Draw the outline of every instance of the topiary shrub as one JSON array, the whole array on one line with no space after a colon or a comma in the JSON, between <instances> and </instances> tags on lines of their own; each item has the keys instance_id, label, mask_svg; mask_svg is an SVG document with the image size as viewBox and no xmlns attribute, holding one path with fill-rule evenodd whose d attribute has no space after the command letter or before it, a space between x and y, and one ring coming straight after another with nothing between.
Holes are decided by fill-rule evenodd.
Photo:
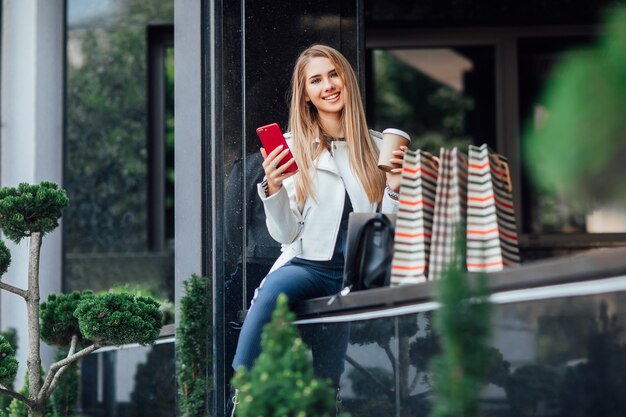
<instances>
[{"instance_id":1,"label":"topiary shrub","mask_svg":"<svg viewBox=\"0 0 626 417\"><path fill-rule=\"evenodd\" d=\"M78 361L68 365L68 368L61 377L58 385L51 397L51 402L54 413L54 417L70 417L75 407L78 398L79 386L79 382ZM61 360L68 356L68 347L59 347L56 352L55 359L57 361Z\"/></svg>"},{"instance_id":2,"label":"topiary shrub","mask_svg":"<svg viewBox=\"0 0 626 417\"><path fill-rule=\"evenodd\" d=\"M289 311L287 297L282 293L278 299L272 321L265 326L261 340L262 352L249 372L242 367L232 380L232 385L239 390L239 404L236 410L236 417L285 416L329 417L336 414L335 393L330 380L319 380L314 377L312 364L307 348L300 337L297 329L293 324L294 314Z\"/></svg>"},{"instance_id":3,"label":"topiary shrub","mask_svg":"<svg viewBox=\"0 0 626 417\"><path fill-rule=\"evenodd\" d=\"M65 346L69 345L73 336L77 335L79 338L78 343L81 345L87 344L88 340L84 339L80 332L78 319L73 315L80 302L85 299L94 296L91 291L75 291L69 294L53 294L49 295L47 301L41 304L40 311L40 323L41 339L49 345Z\"/></svg>"},{"instance_id":4,"label":"topiary shrub","mask_svg":"<svg viewBox=\"0 0 626 417\"><path fill-rule=\"evenodd\" d=\"M27 278L28 284L26 289L0 281L0 288L23 298L26 304L29 334L27 350L27 377L31 382L25 391L15 392L13 387L3 384L0 390L3 396L12 397L10 416L15 417L27 409L30 417L43 417L49 405L49 398L59 385L66 371L74 372L72 366L80 359L107 344L143 343L153 343L159 335L162 315L157 301L146 297L141 297L130 294L110 294L94 296L90 292L51 296L42 308L40 304L40 282L39 265L43 235L56 229L63 208L67 206L68 200L65 191L58 189L56 184L45 181L37 185L21 184L16 188L6 187L0 189L0 230L16 243L26 237L29 242L29 254ZM66 356L52 363L44 380L41 366L40 343L42 337L47 343L69 346ZM5 246L0 244L0 271L6 271L10 258ZM13 367L12 356L7 353L1 364L8 378ZM88 340L90 345L82 347Z\"/></svg>"},{"instance_id":5,"label":"topiary shrub","mask_svg":"<svg viewBox=\"0 0 626 417\"><path fill-rule=\"evenodd\" d=\"M10 264L11 260L11 255L6 245L3 241L0 241L0 277L6 273Z\"/></svg>"},{"instance_id":6,"label":"topiary shrub","mask_svg":"<svg viewBox=\"0 0 626 417\"><path fill-rule=\"evenodd\" d=\"M4 187L0 189L0 225L6 237L17 243L23 238L30 236L33 232L38 232L44 235L54 230L58 225L58 219L62 216L62 211L69 203L65 190L58 189L58 185L52 182L44 181L39 184L20 183L17 187Z\"/></svg>"},{"instance_id":7,"label":"topiary shrub","mask_svg":"<svg viewBox=\"0 0 626 417\"><path fill-rule=\"evenodd\" d=\"M15 353L17 349L17 332L14 328L10 328L0 333L0 337L3 337L9 344L13 348L13 353L12 355L15 360ZM0 395L0 417L4 417L1 413L8 409L8 407L11 401L11 397L4 395ZM13 385L16 375L14 373L14 376L5 380L0 379L0 383L12 391ZM0 368L4 367L2 364L3 360L0 360Z\"/></svg>"},{"instance_id":8,"label":"topiary shrub","mask_svg":"<svg viewBox=\"0 0 626 417\"><path fill-rule=\"evenodd\" d=\"M169 301L166 296L159 295L150 289L140 284L135 284L123 283L125 284L116 285L105 292L118 293L127 293L138 296L153 298L159 301L160 305L160 309L163 315L163 325L169 324L173 324L175 320L175 307L173 302Z\"/></svg>"},{"instance_id":9,"label":"topiary shrub","mask_svg":"<svg viewBox=\"0 0 626 417\"><path fill-rule=\"evenodd\" d=\"M18 363L15 357L15 350L4 336L0 335L0 383L4 386L12 385L18 369Z\"/></svg>"},{"instance_id":10,"label":"topiary shrub","mask_svg":"<svg viewBox=\"0 0 626 417\"><path fill-rule=\"evenodd\" d=\"M151 298L122 293L107 293L85 298L81 301L75 311L74 315L78 320L81 333L87 338L101 343L117 345L132 343L149 344L154 342L159 335L162 321L162 314L159 308L159 303Z\"/></svg>"},{"instance_id":11,"label":"topiary shrub","mask_svg":"<svg viewBox=\"0 0 626 417\"><path fill-rule=\"evenodd\" d=\"M190 278L184 281L184 295L180 301L180 320L176 332L176 349L178 397L178 402L181 417L198 417L203 416L205 411L207 394L211 390L212 381L205 376L207 372L211 359L207 344L210 327L209 315L206 313L209 309L209 298L206 293L209 283L208 278L193 274Z\"/></svg>"}]
</instances>

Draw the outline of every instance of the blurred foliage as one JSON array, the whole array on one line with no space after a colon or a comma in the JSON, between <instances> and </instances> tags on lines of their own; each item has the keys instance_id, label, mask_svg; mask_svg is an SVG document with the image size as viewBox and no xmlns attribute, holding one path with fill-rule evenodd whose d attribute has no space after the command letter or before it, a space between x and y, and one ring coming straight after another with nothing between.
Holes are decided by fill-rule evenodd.
<instances>
[{"instance_id":1,"label":"blurred foliage","mask_svg":"<svg viewBox=\"0 0 626 417\"><path fill-rule=\"evenodd\" d=\"M119 3L122 9L96 25L68 26L68 43L77 47L68 53L67 84L67 102L66 168L64 183L74 204L68 211L65 226L65 241L68 252L139 251L146 249L147 235L147 186L146 182L147 170L146 127L147 123L147 63L147 25L152 22L173 22L174 1L144 0L126 0Z\"/></svg>"},{"instance_id":2,"label":"blurred foliage","mask_svg":"<svg viewBox=\"0 0 626 417\"><path fill-rule=\"evenodd\" d=\"M576 307L572 306L567 312L556 315L547 315L538 317L537 326L537 338L536 342L537 350L537 359L542 363L551 366L558 366L573 358L585 357L587 346L579 341L586 340L589 332L590 325L595 323L595 318L590 316L588 312L593 307L581 300L576 303Z\"/></svg>"},{"instance_id":3,"label":"blurred foliage","mask_svg":"<svg viewBox=\"0 0 626 417\"><path fill-rule=\"evenodd\" d=\"M437 283L437 297L440 307L435 313L434 325L441 341L442 353L430 363L436 397L432 417L475 417L480 416L478 395L485 383L484 379L491 361L491 349L488 345L490 336L490 305L487 300L488 290L486 274L477 274L476 285L473 289L467 278L464 255L465 251L464 236L458 235L456 241L455 253L452 260Z\"/></svg>"},{"instance_id":4,"label":"blurred foliage","mask_svg":"<svg viewBox=\"0 0 626 417\"><path fill-rule=\"evenodd\" d=\"M264 328L261 341L262 351L251 370L247 370L242 366L232 381L232 385L239 390L239 404L236 410L236 417L257 417L302 416L319 417L335 415L335 392L330 381L316 379L313 374L313 368L307 348L300 337L297 329L293 323L294 313L289 311L287 297L281 293L271 320Z\"/></svg>"},{"instance_id":5,"label":"blurred foliage","mask_svg":"<svg viewBox=\"0 0 626 417\"><path fill-rule=\"evenodd\" d=\"M8 407L7 412L8 417L29 417L28 408L25 403L17 400L18 399L13 399ZM19 393L28 398L29 384L29 378L27 372L24 379L24 384L22 388ZM52 403L48 402L45 408L44 412L43 417L55 417L52 407ZM40 375L44 376L44 371L42 367ZM41 383L43 383L43 376L41 379Z\"/></svg>"},{"instance_id":6,"label":"blurred foliage","mask_svg":"<svg viewBox=\"0 0 626 417\"><path fill-rule=\"evenodd\" d=\"M398 321L398 338L392 325L375 326L367 322L351 323L350 342L354 345L363 346L374 342L383 349L390 362L390 370L363 365L350 371L348 377L352 383L352 388L359 400L345 400L347 407L355 416L378 415L390 415L394 413L394 404L396 400L396 394L393 388L397 380L401 389L399 397L402 406L401 415L426 415L430 413L433 403L430 387L434 384L437 377L429 367L430 362L442 353L440 338L433 328L433 312L419 313L413 318L403 318ZM501 352L493 347L486 347L484 361L486 369L482 383L484 387L489 383L504 388L510 374L510 363L505 360ZM402 350L408 348L409 371L396 369L395 364L399 361L405 364Z\"/></svg>"},{"instance_id":7,"label":"blurred foliage","mask_svg":"<svg viewBox=\"0 0 626 417\"><path fill-rule=\"evenodd\" d=\"M609 315L607 303L603 300L599 307L598 318L591 324L586 340L587 360L566 368L561 380L560 392L561 412L561 417L606 416L621 416L626 415L626 366L626 344L623 337L623 328L618 322L618 315Z\"/></svg>"},{"instance_id":8,"label":"blurred foliage","mask_svg":"<svg viewBox=\"0 0 626 417\"><path fill-rule=\"evenodd\" d=\"M17 331L15 328L9 328L4 331L0 331L0 336L4 337L9 343L13 348L16 352L18 344Z\"/></svg>"},{"instance_id":9,"label":"blurred foliage","mask_svg":"<svg viewBox=\"0 0 626 417\"><path fill-rule=\"evenodd\" d=\"M403 349L408 356L410 361L414 345L420 341L418 320L406 320L402 319L397 321L397 327L392 325L373 325L367 321L353 322L350 326L350 344L358 346L364 346L370 344L375 344L382 348L389 363L389 369L378 366L370 366L366 363L359 364L353 363L354 368L346 375L351 382L351 386L359 401L351 399L344 400L347 409L351 410L354 416L385 415L394 415L396 396L394 388L397 379L408 378L408 373L397 369L396 365ZM404 391L400 391L400 401L404 404L411 403L412 390ZM405 348L398 346L399 340L412 342ZM408 388L412 383L407 379L399 383ZM416 369L415 378L422 374L423 370ZM406 346L401 341L399 345ZM408 411L403 409L403 415ZM411 410L416 411L412 406Z\"/></svg>"},{"instance_id":10,"label":"blurred foliage","mask_svg":"<svg viewBox=\"0 0 626 417\"><path fill-rule=\"evenodd\" d=\"M175 320L175 309L174 304L162 295L157 295L157 293L143 284L134 284L127 283L123 284L117 285L105 292L116 293L127 293L132 295L152 298L157 299L160 305L160 309L163 315L163 325L169 324L173 324Z\"/></svg>"},{"instance_id":11,"label":"blurred foliage","mask_svg":"<svg viewBox=\"0 0 626 417\"><path fill-rule=\"evenodd\" d=\"M350 331L350 342L360 346L372 343L375 343L382 347L388 347L392 338L397 334L393 326L377 326L373 328L366 322L357 322L351 324ZM416 321L402 320L399 324L400 337L412 337L418 332L418 324Z\"/></svg>"},{"instance_id":12,"label":"blurred foliage","mask_svg":"<svg viewBox=\"0 0 626 417\"><path fill-rule=\"evenodd\" d=\"M582 52L571 52L556 66L541 102L547 110L548 115L543 125L536 129L532 125L527 128L524 136L525 160L537 184L541 187L583 200L589 198L600 201L610 201L616 198L626 202L626 120L623 113L626 108L626 5L608 10L608 21L602 35L593 48Z\"/></svg>"},{"instance_id":13,"label":"blurred foliage","mask_svg":"<svg viewBox=\"0 0 626 417\"><path fill-rule=\"evenodd\" d=\"M207 407L206 401L208 393L212 387L212 380L207 378L212 360L208 345L211 335L211 328L210 315L206 313L210 310L210 293L209 289L210 281L207 277L202 277L195 274L183 282L184 294L180 300L180 319L176 331L176 366L178 390L178 404L181 417L202 417Z\"/></svg>"},{"instance_id":14,"label":"blurred foliage","mask_svg":"<svg viewBox=\"0 0 626 417\"><path fill-rule=\"evenodd\" d=\"M85 345L90 341L85 339L80 330L78 320L75 316L74 313L80 302L85 299L94 296L91 291L75 291L68 294L50 294L46 302L43 302L40 307L40 337L46 343L50 345L63 346L69 346L73 335L78 336L78 346Z\"/></svg>"},{"instance_id":15,"label":"blurred foliage","mask_svg":"<svg viewBox=\"0 0 626 417\"><path fill-rule=\"evenodd\" d=\"M7 271L10 265L11 261L11 255L9 250L4 242L0 240L0 279Z\"/></svg>"},{"instance_id":16,"label":"blurred foliage","mask_svg":"<svg viewBox=\"0 0 626 417\"><path fill-rule=\"evenodd\" d=\"M566 417L601 416L619 416L626 415L626 398L622 394L626 388L626 344L623 339L623 329L619 323L617 315L609 315L607 302L603 300L599 305L598 317L590 320L581 315L572 321L572 316L566 316L563 320L553 317L549 320L552 324L568 320L575 323L568 323L566 331L571 329L575 334L568 335L570 339L562 342L567 345L572 345L576 339L580 346L574 346L568 357L563 356L561 349L556 350L557 357L570 359L559 362L542 360L517 368L506 381L505 388L510 408L509 417L551 416ZM558 339L563 337L564 332L554 332L553 337ZM585 335L581 331L580 326L586 327Z\"/></svg>"},{"instance_id":17,"label":"blurred foliage","mask_svg":"<svg viewBox=\"0 0 626 417\"><path fill-rule=\"evenodd\" d=\"M558 397L558 379L554 369L548 366L540 364L531 364L519 368L514 371L509 378L505 387L507 396L511 410L511 416L528 417L539 415L538 410L543 407L544 408L550 403L554 404Z\"/></svg>"},{"instance_id":18,"label":"blurred foliage","mask_svg":"<svg viewBox=\"0 0 626 417\"><path fill-rule=\"evenodd\" d=\"M441 352L440 340L432 328L433 312L428 312L423 314L424 320L424 326L423 331L419 333L415 339L410 345L410 350L409 354L410 362L420 373L427 373L430 360Z\"/></svg>"},{"instance_id":19,"label":"blurred foliage","mask_svg":"<svg viewBox=\"0 0 626 417\"><path fill-rule=\"evenodd\" d=\"M0 228L9 239L17 243L23 238L28 237L35 232L39 232L44 235L54 230L59 225L58 221L62 214L62 211L69 203L65 190L59 189L57 184L47 181L43 181L39 184L20 183L17 187L4 187L0 189Z\"/></svg>"},{"instance_id":20,"label":"blurred foliage","mask_svg":"<svg viewBox=\"0 0 626 417\"><path fill-rule=\"evenodd\" d=\"M350 370L347 376L352 382L351 386L353 390L358 396L358 400L344 400L347 409L351 411L353 416L390 416L395 415L395 393L392 388L395 386L394 374L385 368L379 367L367 367L367 374L358 369L354 369Z\"/></svg>"},{"instance_id":21,"label":"blurred foliage","mask_svg":"<svg viewBox=\"0 0 626 417\"><path fill-rule=\"evenodd\" d=\"M72 362L61 377L58 385L51 395L51 402L55 417L68 417L72 416L78 399L79 387L79 367L78 362ZM68 355L69 347L59 347L56 352L55 357L55 362L64 359Z\"/></svg>"},{"instance_id":22,"label":"blurred foliage","mask_svg":"<svg viewBox=\"0 0 626 417\"><path fill-rule=\"evenodd\" d=\"M448 86L443 85L429 78L405 64L387 52L377 50L373 52L373 74L376 87L375 104L375 128L380 130L389 127L400 127L409 133L412 139L411 149L417 148L437 154L442 146L452 147L456 146L465 147L471 142L471 138L464 135L465 113L474 107L473 100Z\"/></svg>"},{"instance_id":23,"label":"blurred foliage","mask_svg":"<svg viewBox=\"0 0 626 417\"><path fill-rule=\"evenodd\" d=\"M162 314L159 308L159 304L155 299L124 293L106 293L84 298L79 304L74 313L78 319L81 332L88 339L106 344L119 345L130 343L151 344L158 338L162 323Z\"/></svg>"},{"instance_id":24,"label":"blurred foliage","mask_svg":"<svg viewBox=\"0 0 626 417\"><path fill-rule=\"evenodd\" d=\"M15 378L18 368L18 363L15 357L15 349L3 335L0 335L0 384L7 386L12 384Z\"/></svg>"}]
</instances>

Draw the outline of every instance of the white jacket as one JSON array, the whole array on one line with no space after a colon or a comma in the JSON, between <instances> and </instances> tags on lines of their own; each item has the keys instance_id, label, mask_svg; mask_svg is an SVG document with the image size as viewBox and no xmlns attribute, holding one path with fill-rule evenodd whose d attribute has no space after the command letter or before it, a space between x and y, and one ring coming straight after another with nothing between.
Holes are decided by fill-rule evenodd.
<instances>
[{"instance_id":1,"label":"white jacket","mask_svg":"<svg viewBox=\"0 0 626 417\"><path fill-rule=\"evenodd\" d=\"M266 215L266 222L269 233L282 247L282 255L277 259L270 272L280 267L294 257L310 260L330 260L334 250L344 206L345 192L349 195L354 212L376 212L378 204L370 202L358 178L350 168L347 143L342 141L333 141L332 146L332 154L326 149L319 157L312 179L312 187L317 198L308 197L301 212L296 202L294 177L287 178L277 193L267 197L261 183L257 186L259 195L263 202ZM384 192L382 211L388 213L396 213L399 203L392 199ZM370 134L379 149L383 138L380 133L370 130ZM284 134L289 145L292 141L291 134Z\"/></svg>"}]
</instances>

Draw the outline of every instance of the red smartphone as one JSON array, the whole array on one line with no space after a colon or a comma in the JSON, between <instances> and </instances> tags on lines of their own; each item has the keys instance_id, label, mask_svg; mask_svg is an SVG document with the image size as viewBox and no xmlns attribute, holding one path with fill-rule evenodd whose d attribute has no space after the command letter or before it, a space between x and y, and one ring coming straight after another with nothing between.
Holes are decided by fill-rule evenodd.
<instances>
[{"instance_id":1,"label":"red smartphone","mask_svg":"<svg viewBox=\"0 0 626 417\"><path fill-rule=\"evenodd\" d=\"M284 137L280 128L277 123L273 123L257 128L256 131L268 155L271 152L280 145L284 145L284 149L289 149L288 145ZM285 157L280 161L279 167L291 160L292 155L290 150ZM285 173L296 172L298 168L295 161L286 169Z\"/></svg>"}]
</instances>

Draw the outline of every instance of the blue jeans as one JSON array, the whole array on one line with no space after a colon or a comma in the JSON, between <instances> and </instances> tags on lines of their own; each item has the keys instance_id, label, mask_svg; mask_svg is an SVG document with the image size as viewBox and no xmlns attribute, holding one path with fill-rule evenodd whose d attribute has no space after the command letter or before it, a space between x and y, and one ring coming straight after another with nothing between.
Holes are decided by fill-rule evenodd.
<instances>
[{"instance_id":1,"label":"blue jeans","mask_svg":"<svg viewBox=\"0 0 626 417\"><path fill-rule=\"evenodd\" d=\"M270 321L279 294L283 293L287 295L290 304L313 298L327 296L335 294L341 290L343 282L343 267L334 267L318 265L314 262L295 258L290 262L268 275L261 283L255 294L240 333L236 353L232 364L234 371L243 365L249 370L260 353L260 342L263 326ZM343 356L347 345L347 333L339 340L320 340L322 349L324 345L334 352L327 352L335 363L340 360L341 364L340 369L335 368L339 375L324 375L324 377L338 378L343 369ZM326 357L326 353L320 351L318 356L321 358ZM318 349L312 349L315 358Z\"/></svg>"}]
</instances>

